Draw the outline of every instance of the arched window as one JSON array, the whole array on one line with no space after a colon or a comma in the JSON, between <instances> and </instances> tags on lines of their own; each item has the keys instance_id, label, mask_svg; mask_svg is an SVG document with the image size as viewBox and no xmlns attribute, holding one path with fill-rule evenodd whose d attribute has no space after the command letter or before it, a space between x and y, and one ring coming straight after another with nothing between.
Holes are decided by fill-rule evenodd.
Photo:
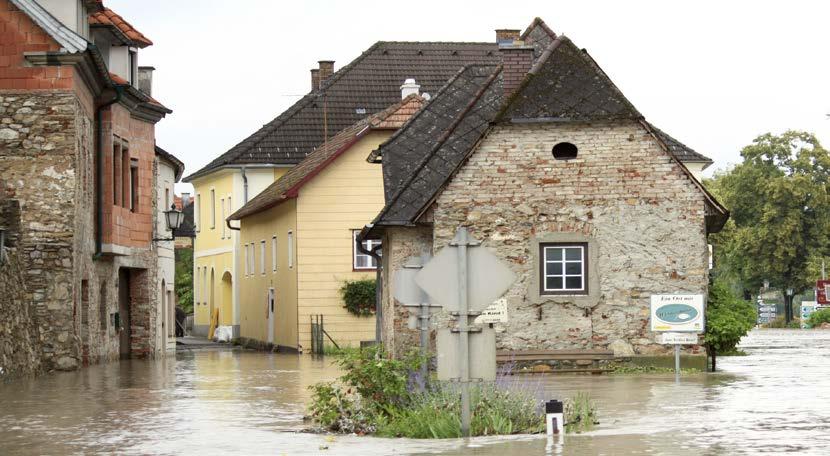
<instances>
[{"instance_id":1,"label":"arched window","mask_svg":"<svg viewBox=\"0 0 830 456\"><path fill-rule=\"evenodd\" d=\"M560 142L553 147L552 152L553 155L556 160L565 160L576 159L578 152L578 148L574 144L567 142Z\"/></svg>"}]
</instances>

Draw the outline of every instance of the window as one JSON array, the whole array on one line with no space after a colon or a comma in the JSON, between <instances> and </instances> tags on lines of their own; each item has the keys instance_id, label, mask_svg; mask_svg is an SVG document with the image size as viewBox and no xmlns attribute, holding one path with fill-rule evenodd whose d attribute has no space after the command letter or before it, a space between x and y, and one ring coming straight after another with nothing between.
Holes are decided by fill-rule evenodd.
<instances>
[{"instance_id":1,"label":"window","mask_svg":"<svg viewBox=\"0 0 830 456\"><path fill-rule=\"evenodd\" d=\"M266 271L266 242L265 240L261 240L260 245L260 272L264 275Z\"/></svg>"},{"instance_id":2,"label":"window","mask_svg":"<svg viewBox=\"0 0 830 456\"><path fill-rule=\"evenodd\" d=\"M128 144L124 139L120 140L121 156L121 160L120 177L121 181L120 188L120 205L125 208L130 208L130 185L131 171L130 167L131 163L129 152Z\"/></svg>"},{"instance_id":3,"label":"window","mask_svg":"<svg viewBox=\"0 0 830 456\"><path fill-rule=\"evenodd\" d=\"M231 197L232 196L228 195L227 200L227 204L228 208L227 212L228 216L232 215L233 213ZM226 235L230 240L232 233L232 232L228 227L227 235ZM223 220L223 224L227 227L228 224L226 220Z\"/></svg>"},{"instance_id":4,"label":"window","mask_svg":"<svg viewBox=\"0 0 830 456\"><path fill-rule=\"evenodd\" d=\"M201 221L200 222L201 210L201 195L196 193L196 203L194 209L194 221L196 233L200 231Z\"/></svg>"},{"instance_id":5,"label":"window","mask_svg":"<svg viewBox=\"0 0 830 456\"><path fill-rule=\"evenodd\" d=\"M277 238L275 234L274 236L272 236L271 248L272 260L272 271L276 271L277 269Z\"/></svg>"},{"instance_id":6,"label":"window","mask_svg":"<svg viewBox=\"0 0 830 456\"><path fill-rule=\"evenodd\" d=\"M199 275L200 271L200 267L196 267L196 270L194 280L194 285L193 290L195 295L194 298L195 303L198 304L200 301L201 294L200 291L200 279Z\"/></svg>"},{"instance_id":7,"label":"window","mask_svg":"<svg viewBox=\"0 0 830 456\"><path fill-rule=\"evenodd\" d=\"M99 326L101 331L104 332L107 330L108 313L107 304L107 293L106 282L102 282L100 286L99 297Z\"/></svg>"},{"instance_id":8,"label":"window","mask_svg":"<svg viewBox=\"0 0 830 456\"><path fill-rule=\"evenodd\" d=\"M172 203L170 200L170 191L169 187L165 187L165 196L162 209L164 211L168 210L172 205Z\"/></svg>"},{"instance_id":9,"label":"window","mask_svg":"<svg viewBox=\"0 0 830 456\"><path fill-rule=\"evenodd\" d=\"M294 245L293 235L293 231L288 231L287 238L288 265L289 268L293 268Z\"/></svg>"},{"instance_id":10,"label":"window","mask_svg":"<svg viewBox=\"0 0 830 456\"><path fill-rule=\"evenodd\" d=\"M552 152L553 155L556 160L565 160L576 159L578 152L578 148L574 144L567 142L560 142L553 147Z\"/></svg>"},{"instance_id":11,"label":"window","mask_svg":"<svg viewBox=\"0 0 830 456\"><path fill-rule=\"evenodd\" d=\"M215 190L211 188L210 193L210 198L211 214L210 212L211 220L211 229L215 229L215 221L216 209Z\"/></svg>"},{"instance_id":12,"label":"window","mask_svg":"<svg viewBox=\"0 0 830 456\"><path fill-rule=\"evenodd\" d=\"M249 268L250 263L249 256L250 258L249 246L246 242L243 247L244 247L244 272L246 276L250 274L250 266Z\"/></svg>"},{"instance_id":13,"label":"window","mask_svg":"<svg viewBox=\"0 0 830 456\"><path fill-rule=\"evenodd\" d=\"M353 270L373 270L377 268L377 260L372 256L362 253L358 248L358 240L359 230L352 230L353 246ZM365 249L370 251L374 248L381 245L381 240L364 240L362 243Z\"/></svg>"},{"instance_id":14,"label":"window","mask_svg":"<svg viewBox=\"0 0 830 456\"><path fill-rule=\"evenodd\" d=\"M220 221L222 222L221 229L221 233L220 238L223 239L226 237L226 226L224 222L225 218L225 201L223 197L221 200L220 198L221 217Z\"/></svg>"},{"instance_id":15,"label":"window","mask_svg":"<svg viewBox=\"0 0 830 456\"><path fill-rule=\"evenodd\" d=\"M121 183L122 147L120 138L113 136L113 147L112 170L112 185L113 205L120 205L121 199Z\"/></svg>"},{"instance_id":16,"label":"window","mask_svg":"<svg viewBox=\"0 0 830 456\"><path fill-rule=\"evenodd\" d=\"M129 199L129 207L130 211L135 212L138 210L139 179L138 170L138 159L130 159L129 180L129 186L130 190Z\"/></svg>"},{"instance_id":17,"label":"window","mask_svg":"<svg viewBox=\"0 0 830 456\"><path fill-rule=\"evenodd\" d=\"M588 294L586 265L587 261L587 243L575 243L573 244L540 244L540 258L542 262L540 284L540 294Z\"/></svg>"},{"instance_id":18,"label":"window","mask_svg":"<svg viewBox=\"0 0 830 456\"><path fill-rule=\"evenodd\" d=\"M207 304L207 296L208 291L207 278L207 268L205 265L202 269L202 300L203 304Z\"/></svg>"},{"instance_id":19,"label":"window","mask_svg":"<svg viewBox=\"0 0 830 456\"><path fill-rule=\"evenodd\" d=\"M132 86L137 87L137 72L138 66L137 51L133 50L129 50L129 61L130 81L129 81Z\"/></svg>"}]
</instances>

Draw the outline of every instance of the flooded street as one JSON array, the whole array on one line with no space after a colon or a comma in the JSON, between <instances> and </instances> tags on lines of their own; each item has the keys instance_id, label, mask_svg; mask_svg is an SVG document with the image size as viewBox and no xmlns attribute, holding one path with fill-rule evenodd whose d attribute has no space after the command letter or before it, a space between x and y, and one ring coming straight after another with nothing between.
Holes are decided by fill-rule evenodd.
<instances>
[{"instance_id":1,"label":"flooded street","mask_svg":"<svg viewBox=\"0 0 830 456\"><path fill-rule=\"evenodd\" d=\"M350 436L325 436L299 433L310 383L336 377L337 371L328 367L330 361L295 356L233 351L201 351L179 354L176 359L153 362L129 361L0 385L0 455L116 453L120 454L276 455L283 454L472 454L491 455L558 454L576 455L611 454L721 455L796 452L800 454L830 454L830 331L765 330L752 332L741 344L750 356L719 358L720 373L684 376L678 385L672 375L620 376L561 376L527 377L527 381L542 382L550 398L568 398L578 391L588 391L597 404L601 424L592 433L567 437L564 447L549 448L543 436L434 441L392 440Z\"/></svg>"}]
</instances>

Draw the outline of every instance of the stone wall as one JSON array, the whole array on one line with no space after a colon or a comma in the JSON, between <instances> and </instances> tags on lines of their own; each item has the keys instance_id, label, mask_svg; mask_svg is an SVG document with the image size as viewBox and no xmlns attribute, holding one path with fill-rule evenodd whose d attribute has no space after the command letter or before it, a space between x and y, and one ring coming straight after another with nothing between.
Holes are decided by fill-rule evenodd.
<instances>
[{"instance_id":1,"label":"stone wall","mask_svg":"<svg viewBox=\"0 0 830 456\"><path fill-rule=\"evenodd\" d=\"M458 226L467 226L475 237L509 264L519 279L507 293L509 323L497 326L497 345L502 349L612 348L618 355L666 353L668 348L657 344L649 328L650 295L662 293L706 293L708 279L706 238L704 219L704 197L679 167L637 123L625 124L546 124L497 126L485 139L470 159L446 187L427 215L433 218L433 242L436 252L450 241ZM548 296L539 294L538 242L548 240L579 240L589 243L589 296ZM580 151L577 160L559 161L552 158L551 147L563 141L574 143ZM396 250L393 233L390 248Z\"/></svg>"}]
</instances>

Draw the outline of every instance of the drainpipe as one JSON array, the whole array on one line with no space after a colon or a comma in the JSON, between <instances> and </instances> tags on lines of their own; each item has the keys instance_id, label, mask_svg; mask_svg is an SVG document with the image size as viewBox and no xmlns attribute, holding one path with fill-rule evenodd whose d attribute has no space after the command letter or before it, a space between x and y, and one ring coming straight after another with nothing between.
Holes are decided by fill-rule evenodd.
<instances>
[{"instance_id":1,"label":"drainpipe","mask_svg":"<svg viewBox=\"0 0 830 456\"><path fill-rule=\"evenodd\" d=\"M120 101L124 90L120 86L115 86L115 97L111 100L97 107L96 112L96 122L98 129L98 133L96 136L96 153L97 157L96 164L96 172L98 185L96 191L97 202L95 252L92 258L96 260L102 257L103 216L103 190L104 186L103 179L103 161L104 157L103 148L103 138L102 111L108 107ZM113 175L113 180L117 177Z\"/></svg>"},{"instance_id":2,"label":"drainpipe","mask_svg":"<svg viewBox=\"0 0 830 456\"><path fill-rule=\"evenodd\" d=\"M363 245L364 240L359 233L358 238L357 247L358 251L374 258L377 262L376 275L376 294L375 298L376 302L376 327L375 344L381 344L382 332L382 279L382 259L380 254L378 252L382 249L382 244L375 247L370 250L366 249ZM372 228L371 223L367 227Z\"/></svg>"},{"instance_id":3,"label":"drainpipe","mask_svg":"<svg viewBox=\"0 0 830 456\"><path fill-rule=\"evenodd\" d=\"M242 165L241 171L243 182L243 205L248 203L248 180L246 174L246 167Z\"/></svg>"}]
</instances>

